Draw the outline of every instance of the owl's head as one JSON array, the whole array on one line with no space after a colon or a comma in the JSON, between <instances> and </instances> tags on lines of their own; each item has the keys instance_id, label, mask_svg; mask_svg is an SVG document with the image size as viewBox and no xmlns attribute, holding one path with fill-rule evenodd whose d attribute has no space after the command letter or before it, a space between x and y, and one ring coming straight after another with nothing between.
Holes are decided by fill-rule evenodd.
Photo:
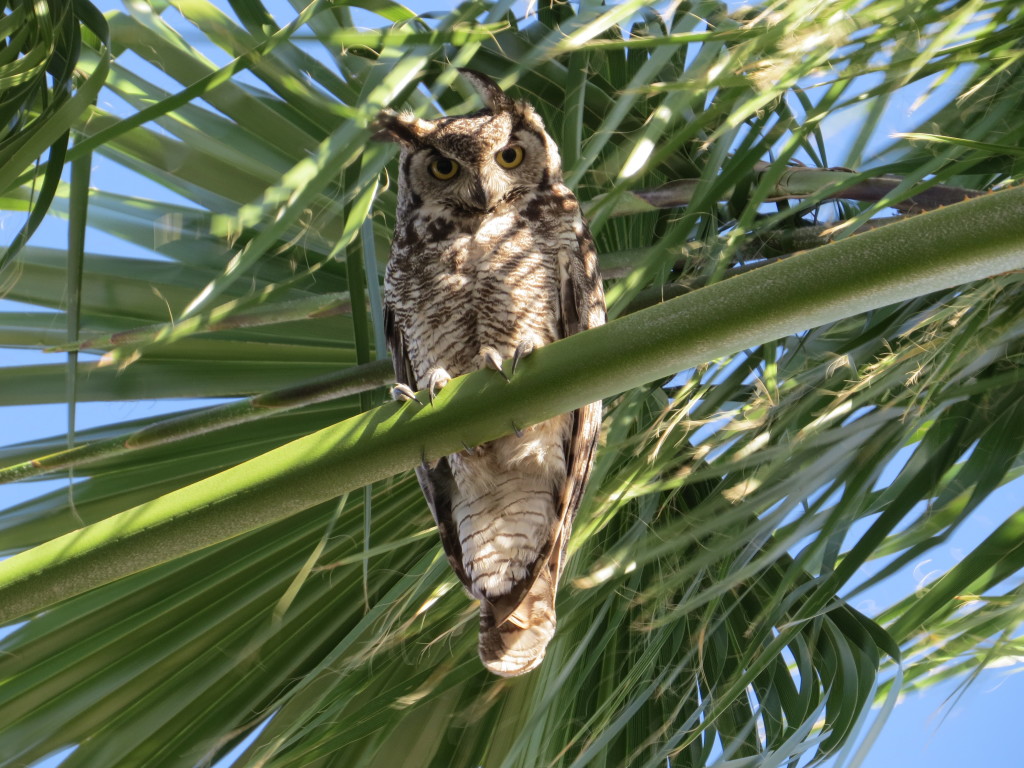
<instances>
[{"instance_id":1,"label":"owl's head","mask_svg":"<svg viewBox=\"0 0 1024 768\"><path fill-rule=\"evenodd\" d=\"M381 112L375 121L376 139L397 142L401 147L400 176L400 197L415 204L437 204L456 214L478 216L515 203L531 190L547 187L562 180L560 159L554 142L546 133L542 120L530 104L511 99L488 76L462 68L461 73L481 96L486 108L472 114L425 120L408 113Z\"/></svg>"}]
</instances>

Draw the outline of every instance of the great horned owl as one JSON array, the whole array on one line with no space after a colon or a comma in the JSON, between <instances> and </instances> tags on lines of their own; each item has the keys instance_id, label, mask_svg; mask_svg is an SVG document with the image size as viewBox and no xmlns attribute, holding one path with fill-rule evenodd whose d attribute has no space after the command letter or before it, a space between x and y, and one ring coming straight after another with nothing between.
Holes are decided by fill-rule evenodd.
<instances>
[{"instance_id":1,"label":"great horned owl","mask_svg":"<svg viewBox=\"0 0 1024 768\"><path fill-rule=\"evenodd\" d=\"M396 141L401 147L396 228L385 280L385 325L400 395L427 388L431 397L452 378L487 366L502 372L502 359L513 358L510 370L533 349L605 322L605 305L594 245L573 193L563 184L559 152L532 105L511 99L488 76L461 69L486 106L473 114L430 120L385 111L376 119L377 139ZM479 447L450 455L416 471L453 569L472 596L480 600L479 654L486 668L504 677L525 673L540 664L555 628L555 594L572 525L591 471L601 415L600 401Z\"/></svg>"}]
</instances>

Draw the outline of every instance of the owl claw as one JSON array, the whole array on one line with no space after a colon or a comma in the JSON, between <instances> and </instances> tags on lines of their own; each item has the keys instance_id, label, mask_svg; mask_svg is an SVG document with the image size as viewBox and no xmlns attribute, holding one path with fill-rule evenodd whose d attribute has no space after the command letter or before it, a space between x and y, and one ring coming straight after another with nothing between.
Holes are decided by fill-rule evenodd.
<instances>
[{"instance_id":1,"label":"owl claw","mask_svg":"<svg viewBox=\"0 0 1024 768\"><path fill-rule=\"evenodd\" d=\"M500 373L506 382L510 383L510 378L505 373L502 367L502 360L499 354L493 347L487 346L481 348L480 353L486 366Z\"/></svg>"},{"instance_id":2,"label":"owl claw","mask_svg":"<svg viewBox=\"0 0 1024 768\"><path fill-rule=\"evenodd\" d=\"M514 430L514 433L517 438L523 438L524 434L523 430L518 427L515 422L511 422Z\"/></svg>"},{"instance_id":3,"label":"owl claw","mask_svg":"<svg viewBox=\"0 0 1024 768\"><path fill-rule=\"evenodd\" d=\"M532 354L535 349L535 343L531 340L527 339L520 342L517 346L512 358L511 371L513 376L520 360Z\"/></svg>"},{"instance_id":4,"label":"owl claw","mask_svg":"<svg viewBox=\"0 0 1024 768\"><path fill-rule=\"evenodd\" d=\"M417 397L415 392L408 386L402 383L397 383L391 390L391 395L393 400L401 402L415 401L422 406L424 405Z\"/></svg>"},{"instance_id":5,"label":"owl claw","mask_svg":"<svg viewBox=\"0 0 1024 768\"><path fill-rule=\"evenodd\" d=\"M451 381L451 377L444 368L436 367L428 371L427 387L431 404L433 404L438 392Z\"/></svg>"}]
</instances>

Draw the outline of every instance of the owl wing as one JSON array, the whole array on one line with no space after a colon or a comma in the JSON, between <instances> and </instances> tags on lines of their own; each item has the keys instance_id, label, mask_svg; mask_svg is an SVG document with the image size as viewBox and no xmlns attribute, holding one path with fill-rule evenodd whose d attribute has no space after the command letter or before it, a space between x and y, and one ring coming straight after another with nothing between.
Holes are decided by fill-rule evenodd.
<instances>
[{"instance_id":1,"label":"owl wing","mask_svg":"<svg viewBox=\"0 0 1024 768\"><path fill-rule=\"evenodd\" d=\"M443 547L452 568L467 589L472 586L463 564L461 544L455 526L452 510L452 496L454 488L454 480L447 458L440 458L433 467L423 463L414 471L438 528ZM421 388L415 377L403 335L396 322L393 308L385 301L384 314L385 338L391 354L397 383L404 384L417 391Z\"/></svg>"},{"instance_id":2,"label":"owl wing","mask_svg":"<svg viewBox=\"0 0 1024 768\"><path fill-rule=\"evenodd\" d=\"M592 468L601 421L602 404L599 400L574 411L568 440L564 445L566 468L566 479L559 495L557 521L551 532L547 545L534 564L528 577L517 584L510 593L491 604L490 609L493 625L502 625L510 617L529 624L524 615L542 612L536 606L523 606L525 602L543 604L544 611L550 610L553 622L553 602L564 561L573 522L580 506ZM569 196L576 208L572 221L575 238L570 247L561 249L557 255L559 267L559 318L561 339L605 323L605 303L595 244L573 197ZM549 591L549 596L533 595L534 600L527 600L533 592ZM539 580L545 586L535 587Z\"/></svg>"},{"instance_id":3,"label":"owl wing","mask_svg":"<svg viewBox=\"0 0 1024 768\"><path fill-rule=\"evenodd\" d=\"M605 301L594 241L577 208L574 224L576 231L576 251L565 255L562 260L560 297L562 306L561 323L564 337L604 324L606 318ZM557 557L553 579L556 586L564 562L565 552L573 521L582 501L583 495L592 470L602 415L602 403L598 401L587 405L573 412L572 428L566 450L566 481L560 497L559 510L560 527L552 547L552 556Z\"/></svg>"}]
</instances>

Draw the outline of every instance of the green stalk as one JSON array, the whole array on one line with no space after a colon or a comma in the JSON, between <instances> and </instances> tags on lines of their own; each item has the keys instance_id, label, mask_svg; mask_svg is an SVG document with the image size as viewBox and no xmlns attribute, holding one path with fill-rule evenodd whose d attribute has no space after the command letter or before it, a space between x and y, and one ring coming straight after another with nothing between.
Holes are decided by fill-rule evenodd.
<instances>
[{"instance_id":1,"label":"green stalk","mask_svg":"<svg viewBox=\"0 0 1024 768\"><path fill-rule=\"evenodd\" d=\"M767 197L767 202L795 199L845 199L866 202L879 202L908 182L898 177L873 177L849 170L793 166L785 169ZM653 189L633 190L622 194L608 213L611 217L631 215L652 211L686 206L692 202L700 184L701 179L680 179ZM889 203L902 211L924 211L950 205L986 193L976 190L936 184L907 197L897 194ZM770 164L759 163L753 181L755 185L761 176L774 170ZM593 211L606 196L600 195L582 205L585 212ZM735 190L727 189L720 196L724 201L733 196Z\"/></svg>"},{"instance_id":2,"label":"green stalk","mask_svg":"<svg viewBox=\"0 0 1024 768\"><path fill-rule=\"evenodd\" d=\"M159 342L168 343L190 335L243 328L253 328L293 321L326 317L344 314L352 310L348 292L321 294L305 298L236 310L247 303L249 299L229 301L201 315L190 317L175 323L158 323L47 348L43 351L53 352L124 347L136 348Z\"/></svg>"},{"instance_id":3,"label":"green stalk","mask_svg":"<svg viewBox=\"0 0 1024 768\"><path fill-rule=\"evenodd\" d=\"M263 418L270 414L345 397L381 387L393 381L393 372L390 360L386 359L352 367L290 387L265 393L190 414L172 417L147 426L130 434L91 442L37 458L0 468L0 484L24 480L31 477L72 467L78 467L133 451L158 446Z\"/></svg>"},{"instance_id":4,"label":"green stalk","mask_svg":"<svg viewBox=\"0 0 1024 768\"><path fill-rule=\"evenodd\" d=\"M510 384L491 371L479 371L454 380L430 406L390 403L295 441L214 476L0 562L0 622L9 622L92 588L252 530L369 483L561 413L725 355L865 311L1001 273L1024 269L1024 186L979 197L816 249L707 287L541 349L525 361Z\"/></svg>"}]
</instances>

